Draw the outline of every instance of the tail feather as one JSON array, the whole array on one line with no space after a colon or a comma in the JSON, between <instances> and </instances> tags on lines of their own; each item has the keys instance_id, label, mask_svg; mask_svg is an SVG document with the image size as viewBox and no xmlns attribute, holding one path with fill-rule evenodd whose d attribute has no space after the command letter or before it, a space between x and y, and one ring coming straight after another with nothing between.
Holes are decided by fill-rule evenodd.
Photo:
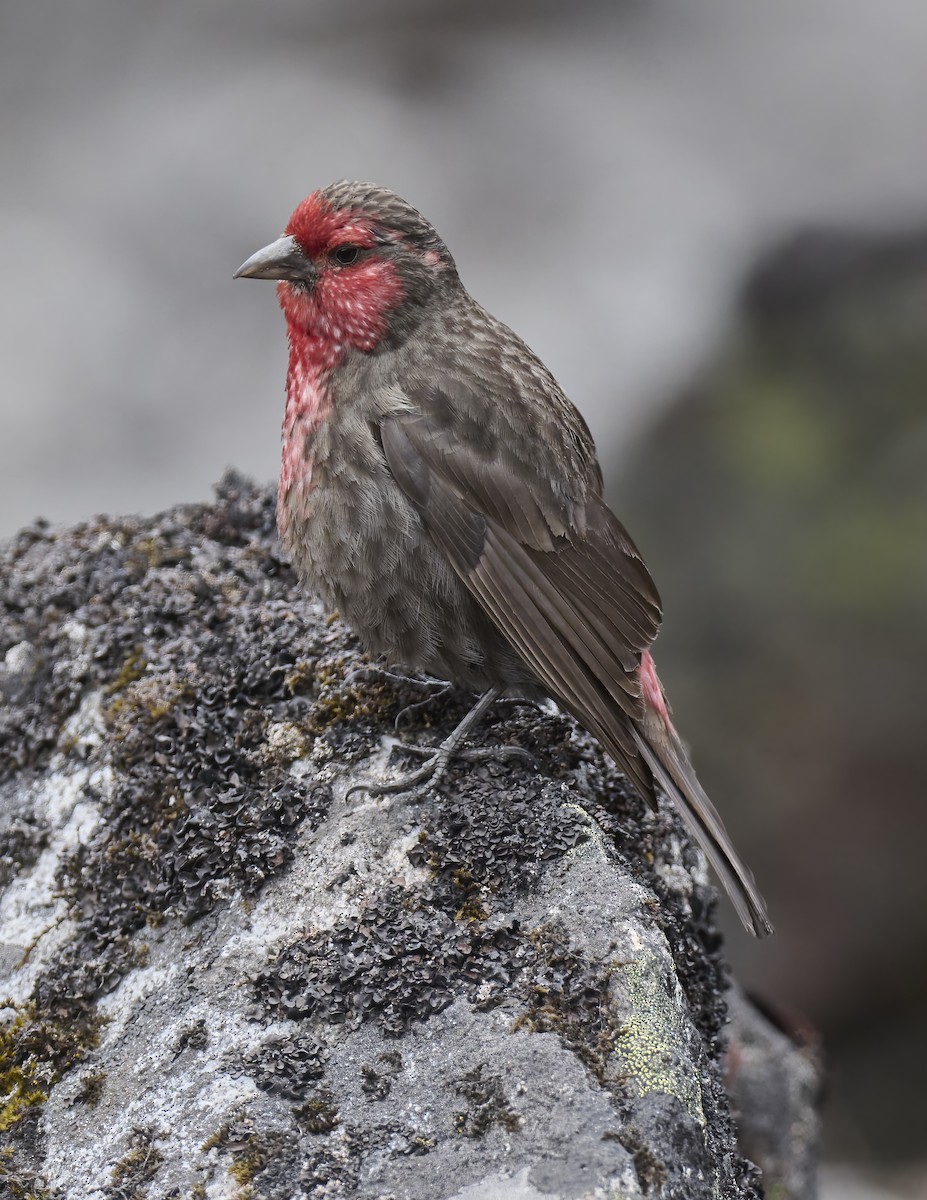
<instances>
[{"instance_id":1,"label":"tail feather","mask_svg":"<svg viewBox=\"0 0 927 1200\"><path fill-rule=\"evenodd\" d=\"M687 826L704 851L747 930L760 937L774 933L764 901L758 890L751 872L740 859L718 813L702 788L674 729L655 710L647 709L642 721L634 724L634 737L641 755L656 779L679 810Z\"/></svg>"}]
</instances>

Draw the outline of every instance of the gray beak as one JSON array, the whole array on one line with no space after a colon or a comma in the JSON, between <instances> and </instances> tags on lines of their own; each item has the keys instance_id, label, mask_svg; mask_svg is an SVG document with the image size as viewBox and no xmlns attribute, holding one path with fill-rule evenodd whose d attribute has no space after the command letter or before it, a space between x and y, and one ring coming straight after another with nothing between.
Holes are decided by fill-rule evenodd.
<instances>
[{"instance_id":1,"label":"gray beak","mask_svg":"<svg viewBox=\"0 0 927 1200\"><path fill-rule=\"evenodd\" d=\"M296 240L291 236L283 236L247 259L232 277L310 282L314 281L316 273L312 264L306 257Z\"/></svg>"}]
</instances>

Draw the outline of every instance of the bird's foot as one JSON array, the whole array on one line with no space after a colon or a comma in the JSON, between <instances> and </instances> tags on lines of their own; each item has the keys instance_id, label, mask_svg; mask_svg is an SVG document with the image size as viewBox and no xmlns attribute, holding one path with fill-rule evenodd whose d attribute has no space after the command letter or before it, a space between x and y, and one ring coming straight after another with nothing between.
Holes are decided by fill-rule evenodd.
<instances>
[{"instance_id":1,"label":"bird's foot","mask_svg":"<svg viewBox=\"0 0 927 1200\"><path fill-rule=\"evenodd\" d=\"M507 706L514 709L519 707L532 709L537 713L543 713L544 709L543 704L526 696L516 696L505 696L501 697L495 702L497 706Z\"/></svg>"},{"instance_id":2,"label":"bird's foot","mask_svg":"<svg viewBox=\"0 0 927 1200\"><path fill-rule=\"evenodd\" d=\"M354 669L344 679L344 686L350 686L358 684L384 683L432 693L442 693L452 687L448 682L434 678L408 676L379 667L370 666Z\"/></svg>"},{"instance_id":3,"label":"bird's foot","mask_svg":"<svg viewBox=\"0 0 927 1200\"><path fill-rule=\"evenodd\" d=\"M365 791L374 796L407 791L425 784L436 786L444 776L452 759L457 758L466 761L495 761L519 759L535 765L536 761L528 751L516 746L498 746L480 749L463 747L463 743L471 730L479 721L485 712L500 696L502 688L493 688L484 693L454 730L437 746L424 747L408 744L401 748L412 753L424 756L425 760L419 768L389 783L359 783L352 786L344 796L347 800L356 792Z\"/></svg>"},{"instance_id":4,"label":"bird's foot","mask_svg":"<svg viewBox=\"0 0 927 1200\"><path fill-rule=\"evenodd\" d=\"M395 718L394 725L394 731L398 732L401 724L409 717L428 708L435 702L443 698L455 690L453 684L447 683L436 689L423 700L411 703L402 708Z\"/></svg>"},{"instance_id":5,"label":"bird's foot","mask_svg":"<svg viewBox=\"0 0 927 1200\"><path fill-rule=\"evenodd\" d=\"M381 683L394 687L429 693L424 699L405 705L396 716L393 729L398 732L401 725L407 718L427 708L436 701L453 692L455 688L453 684L436 678L407 676L378 667L356 668L346 676L344 682L346 686L361 684Z\"/></svg>"},{"instance_id":6,"label":"bird's foot","mask_svg":"<svg viewBox=\"0 0 927 1200\"><path fill-rule=\"evenodd\" d=\"M349 799L354 793L363 791L374 797L413 790L425 785L435 788L439 786L446 774L452 760L467 762L508 761L519 760L536 767L538 761L526 750L521 747L507 745L482 748L458 748L448 751L442 742L437 748L414 745L404 745L402 749L411 753L423 756L425 760L419 768L389 782L379 783L371 781L355 784L345 793L345 799Z\"/></svg>"}]
</instances>

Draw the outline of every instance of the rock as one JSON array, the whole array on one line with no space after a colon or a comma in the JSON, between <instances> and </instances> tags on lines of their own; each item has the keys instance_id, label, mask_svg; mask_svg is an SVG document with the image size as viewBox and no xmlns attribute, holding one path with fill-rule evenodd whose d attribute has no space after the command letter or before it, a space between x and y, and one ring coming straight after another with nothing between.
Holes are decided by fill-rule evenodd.
<instances>
[{"instance_id":1,"label":"rock","mask_svg":"<svg viewBox=\"0 0 927 1200\"><path fill-rule=\"evenodd\" d=\"M422 695L413 682L345 680L362 661L350 632L301 592L274 548L272 495L230 474L213 505L181 507L153 519L103 519L63 532L29 528L0 551L0 651L11 679L0 714L0 1172L7 1194L73 1200L358 1196L367 1200L486 1200L490 1197L759 1197L758 1171L738 1154L722 1070L726 979L703 862L669 812L648 814L583 733L555 711L501 705L479 736L484 743L521 745L538 761L454 769L443 792L375 800L351 786L403 763L393 723L431 738L461 715L468 698L449 692L402 716Z\"/></svg>"},{"instance_id":2,"label":"rock","mask_svg":"<svg viewBox=\"0 0 927 1200\"><path fill-rule=\"evenodd\" d=\"M820 1108L822 1088L820 1054L815 1033L805 1028L787 1033L753 1005L738 987L730 989L727 999L731 1022L728 1037L726 1079L738 1130L740 1150L762 1166L765 1193L776 1200L794 1200L816 1196Z\"/></svg>"}]
</instances>

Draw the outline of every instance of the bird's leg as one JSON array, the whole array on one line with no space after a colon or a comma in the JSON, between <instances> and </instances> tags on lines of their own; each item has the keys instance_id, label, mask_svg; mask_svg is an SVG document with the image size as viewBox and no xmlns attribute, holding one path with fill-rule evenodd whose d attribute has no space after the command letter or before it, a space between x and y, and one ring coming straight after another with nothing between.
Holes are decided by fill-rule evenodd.
<instances>
[{"instance_id":1,"label":"bird's leg","mask_svg":"<svg viewBox=\"0 0 927 1200\"><path fill-rule=\"evenodd\" d=\"M500 697L496 705L507 705L516 708L522 707L531 709L540 714L544 712L543 705L539 702L526 696L516 696Z\"/></svg>"},{"instance_id":2,"label":"bird's leg","mask_svg":"<svg viewBox=\"0 0 927 1200\"><path fill-rule=\"evenodd\" d=\"M407 688L431 693L424 699L404 706L397 715L394 722L394 730L397 731L407 716L422 710L454 690L454 685L445 680L407 676L379 667L356 668L345 677L344 682L346 686L369 683L384 683L399 688Z\"/></svg>"},{"instance_id":3,"label":"bird's leg","mask_svg":"<svg viewBox=\"0 0 927 1200\"><path fill-rule=\"evenodd\" d=\"M439 689L434 690L431 695L420 701L409 704L402 708L395 718L394 725L394 731L398 732L400 726L407 717L423 710L450 693L454 690L454 684L446 683Z\"/></svg>"},{"instance_id":4,"label":"bird's leg","mask_svg":"<svg viewBox=\"0 0 927 1200\"><path fill-rule=\"evenodd\" d=\"M467 761L519 757L533 762L532 756L519 747L494 747L481 750L465 750L461 748L463 742L491 706L502 694L505 688L498 686L485 691L452 732L435 748L427 748L405 745L404 749L427 756L425 762L416 770L392 782L383 784L365 783L354 785L346 794L346 800L355 792L363 790L375 796L408 790L425 783L438 784L453 757L465 758Z\"/></svg>"},{"instance_id":5,"label":"bird's leg","mask_svg":"<svg viewBox=\"0 0 927 1200\"><path fill-rule=\"evenodd\" d=\"M344 685L349 686L366 683L384 683L417 689L421 691L429 690L440 693L448 689L451 685L444 680L420 678L412 676L407 676L383 668L372 666L357 668L344 677Z\"/></svg>"}]
</instances>

